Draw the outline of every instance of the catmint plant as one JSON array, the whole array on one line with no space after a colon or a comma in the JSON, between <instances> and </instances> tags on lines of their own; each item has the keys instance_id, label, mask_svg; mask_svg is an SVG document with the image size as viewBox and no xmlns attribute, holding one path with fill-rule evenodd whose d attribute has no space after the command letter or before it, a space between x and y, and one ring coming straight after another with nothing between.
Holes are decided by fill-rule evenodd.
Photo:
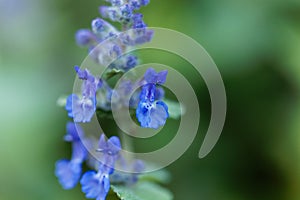
<instances>
[{"instance_id":1,"label":"catmint plant","mask_svg":"<svg viewBox=\"0 0 300 200\"><path fill-rule=\"evenodd\" d=\"M90 29L80 29L75 35L76 42L81 47L86 47L93 61L101 67L107 67L104 76L98 77L94 75L87 69L82 69L78 66L74 67L75 72L81 83L81 91L75 94L71 94L66 98L65 109L72 122L67 123L64 141L72 143L72 154L70 159L63 159L56 162L55 169L55 174L62 187L67 190L74 188L80 183L82 191L88 199L106 200L111 198L125 199L144 199L140 196L133 198L132 188L140 182L146 183L153 179L146 179L141 173L148 163L144 163L142 160L128 159L121 153L122 149L121 141L117 135L107 138L102 132L98 138L88 136L79 123L89 123L96 112L109 112L113 108L135 110L134 114L140 126L144 128L157 129L165 124L169 116L168 107L164 100L164 90L162 86L166 82L168 70L156 72L153 68L148 68L143 76L136 81L128 80L122 80L117 88L112 87L108 80L118 74L125 73L137 66L140 61L135 54L122 54L134 46L151 41L154 32L148 29L143 19L143 15L137 12L141 7L149 4L149 0L105 0L109 5L99 6L99 12L101 16L92 20ZM107 21L118 22L121 26L120 30ZM105 45L100 52L96 45L100 44ZM124 173L121 169L133 171L136 173ZM91 169L83 173L83 165ZM93 156L89 151L94 151L98 157ZM111 39L119 36L119 39L111 40ZM120 166L116 171L116 165ZM153 195L158 194L157 190ZM121 34L126 30L126 34ZM139 88L136 92L134 88ZM116 98L112 98L113 93ZM172 199L171 194L168 199Z\"/></svg>"}]
</instances>

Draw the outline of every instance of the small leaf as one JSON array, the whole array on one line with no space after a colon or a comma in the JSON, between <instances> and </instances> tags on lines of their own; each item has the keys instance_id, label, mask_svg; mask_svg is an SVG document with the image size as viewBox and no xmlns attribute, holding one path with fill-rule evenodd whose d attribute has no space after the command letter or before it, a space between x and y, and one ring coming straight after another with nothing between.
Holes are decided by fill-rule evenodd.
<instances>
[{"instance_id":1,"label":"small leaf","mask_svg":"<svg viewBox=\"0 0 300 200\"><path fill-rule=\"evenodd\" d=\"M170 182L171 181L171 177L170 173L166 170L162 169L157 171L146 173L139 175L139 180L142 181L152 181L154 182L166 184Z\"/></svg>"},{"instance_id":2,"label":"small leaf","mask_svg":"<svg viewBox=\"0 0 300 200\"><path fill-rule=\"evenodd\" d=\"M104 76L105 79L107 80L117 75L123 75L124 73L124 71L123 70L115 69L116 68L112 69L111 70L106 72Z\"/></svg>"},{"instance_id":3,"label":"small leaf","mask_svg":"<svg viewBox=\"0 0 300 200\"><path fill-rule=\"evenodd\" d=\"M112 190L114 191L121 200L171 200L174 198L173 197L172 193L168 190L162 187L157 184L150 182L141 181L136 184L132 186L111 185Z\"/></svg>"},{"instance_id":4,"label":"small leaf","mask_svg":"<svg viewBox=\"0 0 300 200\"><path fill-rule=\"evenodd\" d=\"M173 100L164 99L163 101L167 104L169 113L169 116L174 119L178 119L182 116L180 115L184 115L186 109L185 109L184 105L179 103L180 102L171 101Z\"/></svg>"}]
</instances>

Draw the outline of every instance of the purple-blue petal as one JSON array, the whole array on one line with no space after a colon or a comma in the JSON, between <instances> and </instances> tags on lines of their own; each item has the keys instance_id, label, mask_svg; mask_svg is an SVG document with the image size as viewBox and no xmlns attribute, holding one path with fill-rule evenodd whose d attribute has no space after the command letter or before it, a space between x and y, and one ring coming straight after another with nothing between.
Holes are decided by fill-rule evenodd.
<instances>
[{"instance_id":1,"label":"purple-blue petal","mask_svg":"<svg viewBox=\"0 0 300 200\"><path fill-rule=\"evenodd\" d=\"M121 143L118 137L114 136L113 136L109 138L107 142L108 146L109 152L111 152L112 155L114 155L118 154L121 149Z\"/></svg>"},{"instance_id":2,"label":"purple-blue petal","mask_svg":"<svg viewBox=\"0 0 300 200\"><path fill-rule=\"evenodd\" d=\"M74 188L78 182L81 174L81 164L79 163L74 162L66 160L60 160L56 162L55 169L55 174L63 188L67 190L70 189Z\"/></svg>"},{"instance_id":3,"label":"purple-blue petal","mask_svg":"<svg viewBox=\"0 0 300 200\"><path fill-rule=\"evenodd\" d=\"M151 103L150 102L146 103L148 102L143 102L141 101L138 105L136 112L136 116L141 125L141 127L148 127L150 123L151 119L149 116L149 108L147 107L151 106ZM147 103L148 105L148 106L146 105Z\"/></svg>"},{"instance_id":4,"label":"purple-blue petal","mask_svg":"<svg viewBox=\"0 0 300 200\"><path fill-rule=\"evenodd\" d=\"M151 128L156 129L164 125L169 115L168 113L168 109L167 105L163 102L161 101L157 101L159 102L140 102L136 111L136 116L141 125L141 127L147 128Z\"/></svg>"},{"instance_id":5,"label":"purple-blue petal","mask_svg":"<svg viewBox=\"0 0 300 200\"><path fill-rule=\"evenodd\" d=\"M98 194L100 193L101 187L99 187L99 181L96 176L98 174L94 171L87 171L82 177L80 181L80 182L82 186L82 192L85 193L86 197L89 198L97 198Z\"/></svg>"},{"instance_id":6,"label":"purple-blue petal","mask_svg":"<svg viewBox=\"0 0 300 200\"><path fill-rule=\"evenodd\" d=\"M82 29L78 31L77 31L75 36L77 44L80 46L84 46L89 45L93 42L95 41L95 37L93 33L90 30L86 29Z\"/></svg>"},{"instance_id":7,"label":"purple-blue petal","mask_svg":"<svg viewBox=\"0 0 300 200\"><path fill-rule=\"evenodd\" d=\"M96 109L96 102L95 98L85 98L79 99L79 97L77 95L73 94L67 98L66 109L68 111L68 115L69 117L73 117L74 122L81 122L86 123L84 122L89 122L94 114Z\"/></svg>"},{"instance_id":8,"label":"purple-blue petal","mask_svg":"<svg viewBox=\"0 0 300 200\"><path fill-rule=\"evenodd\" d=\"M131 3L132 8L135 10L139 9L141 6L140 2L137 0L132 0Z\"/></svg>"},{"instance_id":9,"label":"purple-blue petal","mask_svg":"<svg viewBox=\"0 0 300 200\"><path fill-rule=\"evenodd\" d=\"M146 72L144 76L144 77L146 81L146 82L154 84L163 84L165 83L168 72L167 70L163 70L163 71L157 73L153 68L149 68Z\"/></svg>"},{"instance_id":10,"label":"purple-blue petal","mask_svg":"<svg viewBox=\"0 0 300 200\"><path fill-rule=\"evenodd\" d=\"M162 70L164 71L159 72L157 75L156 83L159 84L164 84L165 83L168 72L167 70Z\"/></svg>"},{"instance_id":11,"label":"purple-blue petal","mask_svg":"<svg viewBox=\"0 0 300 200\"><path fill-rule=\"evenodd\" d=\"M105 137L104 133L103 135L102 133L98 142L98 146L101 151L105 151L103 150L107 149L107 145Z\"/></svg>"},{"instance_id":12,"label":"purple-blue petal","mask_svg":"<svg viewBox=\"0 0 300 200\"><path fill-rule=\"evenodd\" d=\"M145 6L150 3L150 0L140 0L141 5L144 6Z\"/></svg>"},{"instance_id":13,"label":"purple-blue petal","mask_svg":"<svg viewBox=\"0 0 300 200\"><path fill-rule=\"evenodd\" d=\"M132 17L133 12L132 7L128 4L124 4L124 5L120 7L121 13L123 18L128 19Z\"/></svg>"},{"instance_id":14,"label":"purple-blue petal","mask_svg":"<svg viewBox=\"0 0 300 200\"><path fill-rule=\"evenodd\" d=\"M152 68L148 68L144 75L144 78L147 83L154 83L156 82L156 78L157 74L155 70Z\"/></svg>"},{"instance_id":15,"label":"purple-blue petal","mask_svg":"<svg viewBox=\"0 0 300 200\"><path fill-rule=\"evenodd\" d=\"M74 68L79 78L80 79L84 80L88 79L89 73L87 69L83 70L81 70L79 66L74 66Z\"/></svg>"},{"instance_id":16,"label":"purple-blue petal","mask_svg":"<svg viewBox=\"0 0 300 200\"><path fill-rule=\"evenodd\" d=\"M108 175L104 174L100 174L95 172L96 171L89 171L85 173L80 181L80 182L82 186L82 190L85 194L87 198L91 198L102 199L104 200L109 190L110 186Z\"/></svg>"},{"instance_id":17,"label":"purple-blue petal","mask_svg":"<svg viewBox=\"0 0 300 200\"><path fill-rule=\"evenodd\" d=\"M83 135L83 131L80 125L76 124L72 122L68 122L66 126L67 132L64 138L64 140L68 142L72 142L80 140L80 137L84 136Z\"/></svg>"},{"instance_id":18,"label":"purple-blue petal","mask_svg":"<svg viewBox=\"0 0 300 200\"><path fill-rule=\"evenodd\" d=\"M85 159L86 161L87 155L87 151L85 147L84 146L81 141L75 141L77 142L73 142L72 147L72 161L79 163L82 163Z\"/></svg>"}]
</instances>

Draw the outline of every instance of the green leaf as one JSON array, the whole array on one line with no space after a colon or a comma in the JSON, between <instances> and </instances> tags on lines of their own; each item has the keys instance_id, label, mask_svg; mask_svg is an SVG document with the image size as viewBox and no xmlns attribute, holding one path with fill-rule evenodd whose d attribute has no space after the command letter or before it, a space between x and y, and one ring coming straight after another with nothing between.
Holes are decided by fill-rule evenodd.
<instances>
[{"instance_id":1,"label":"green leaf","mask_svg":"<svg viewBox=\"0 0 300 200\"><path fill-rule=\"evenodd\" d=\"M164 99L163 101L167 104L169 113L169 116L174 119L178 119L184 114L186 109L185 109L184 105L179 103L180 102L171 101L173 100Z\"/></svg>"},{"instance_id":2,"label":"green leaf","mask_svg":"<svg viewBox=\"0 0 300 200\"><path fill-rule=\"evenodd\" d=\"M172 193L168 190L162 187L157 184L151 182L139 181L138 183L132 186L115 185L111 185L112 190L114 191L121 200L154 200L152 199L159 200L170 200L174 199Z\"/></svg>"},{"instance_id":3,"label":"green leaf","mask_svg":"<svg viewBox=\"0 0 300 200\"><path fill-rule=\"evenodd\" d=\"M111 189L110 190L106 197L107 200L120 200L120 199L115 192Z\"/></svg>"},{"instance_id":4,"label":"green leaf","mask_svg":"<svg viewBox=\"0 0 300 200\"><path fill-rule=\"evenodd\" d=\"M170 182L171 181L171 177L170 173L166 170L162 169L157 171L146 173L139 175L139 180L142 181L152 181L154 182L166 184Z\"/></svg>"},{"instance_id":5,"label":"green leaf","mask_svg":"<svg viewBox=\"0 0 300 200\"><path fill-rule=\"evenodd\" d=\"M115 69L116 68L112 69L106 72L104 76L105 79L107 80L117 75L123 75L124 73L124 71L123 70Z\"/></svg>"}]
</instances>

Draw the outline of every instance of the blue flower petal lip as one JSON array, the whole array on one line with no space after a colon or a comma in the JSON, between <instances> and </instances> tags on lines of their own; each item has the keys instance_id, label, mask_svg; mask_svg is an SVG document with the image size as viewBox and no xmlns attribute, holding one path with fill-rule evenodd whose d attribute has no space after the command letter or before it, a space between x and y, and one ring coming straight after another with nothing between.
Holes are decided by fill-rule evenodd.
<instances>
[{"instance_id":1,"label":"blue flower petal lip","mask_svg":"<svg viewBox=\"0 0 300 200\"><path fill-rule=\"evenodd\" d=\"M81 165L76 163L74 163L68 160L63 159L58 161L57 161L55 165L55 174L63 188L67 190L74 188L77 184L80 178L81 172Z\"/></svg>"},{"instance_id":2,"label":"blue flower petal lip","mask_svg":"<svg viewBox=\"0 0 300 200\"><path fill-rule=\"evenodd\" d=\"M85 193L86 197L89 198L97 198L98 194L99 195L101 188L100 186L99 188L99 181L96 176L96 172L94 171L87 171L82 177L80 181L80 182L82 186L82 192Z\"/></svg>"},{"instance_id":3,"label":"blue flower petal lip","mask_svg":"<svg viewBox=\"0 0 300 200\"><path fill-rule=\"evenodd\" d=\"M103 199L104 200L110 188L110 182L107 174L101 174L94 172L96 171L89 171L85 173L80 181L80 182L82 186L82 192L85 193L86 197L89 198Z\"/></svg>"},{"instance_id":4,"label":"blue flower petal lip","mask_svg":"<svg viewBox=\"0 0 300 200\"><path fill-rule=\"evenodd\" d=\"M163 71L157 73L153 68L148 68L146 72L145 73L144 77L147 83L158 84L163 84L165 83L168 72L167 70L163 70Z\"/></svg>"},{"instance_id":5,"label":"blue flower petal lip","mask_svg":"<svg viewBox=\"0 0 300 200\"><path fill-rule=\"evenodd\" d=\"M151 128L152 128L156 129L165 124L166 120L168 117L168 111L165 103L161 101L157 102L156 101L156 106L155 106L150 110L150 114L151 120L149 126Z\"/></svg>"},{"instance_id":6,"label":"blue flower petal lip","mask_svg":"<svg viewBox=\"0 0 300 200\"><path fill-rule=\"evenodd\" d=\"M96 37L90 30L86 29L81 29L77 31L75 35L76 43L80 46L84 46L88 45L93 42L92 41L96 39Z\"/></svg>"},{"instance_id":7,"label":"blue flower petal lip","mask_svg":"<svg viewBox=\"0 0 300 200\"><path fill-rule=\"evenodd\" d=\"M121 143L119 138L115 136L111 136L113 137L110 137L108 141L107 140L108 147L113 153L114 154L118 153L121 149Z\"/></svg>"},{"instance_id":8,"label":"blue flower petal lip","mask_svg":"<svg viewBox=\"0 0 300 200\"><path fill-rule=\"evenodd\" d=\"M108 175L113 173L114 171L114 167L115 163L119 156L119 152L121 149L121 143L118 137L114 136L113 136L106 141L105 136L106 135L102 134L98 142L98 147L97 151L100 153L102 153L102 158L98 167L98 173L100 172Z\"/></svg>"},{"instance_id":9,"label":"blue flower petal lip","mask_svg":"<svg viewBox=\"0 0 300 200\"><path fill-rule=\"evenodd\" d=\"M165 83L168 72L167 70L164 70L162 71L157 74L157 78L156 82L159 84L164 84Z\"/></svg>"},{"instance_id":10,"label":"blue flower petal lip","mask_svg":"<svg viewBox=\"0 0 300 200\"><path fill-rule=\"evenodd\" d=\"M151 128L156 129L165 124L166 120L169 116L168 112L168 108L166 104L162 101L157 101L157 102L150 103L152 102L140 102L136 111L136 115L138 120L141 124L141 127L147 128Z\"/></svg>"}]
</instances>

